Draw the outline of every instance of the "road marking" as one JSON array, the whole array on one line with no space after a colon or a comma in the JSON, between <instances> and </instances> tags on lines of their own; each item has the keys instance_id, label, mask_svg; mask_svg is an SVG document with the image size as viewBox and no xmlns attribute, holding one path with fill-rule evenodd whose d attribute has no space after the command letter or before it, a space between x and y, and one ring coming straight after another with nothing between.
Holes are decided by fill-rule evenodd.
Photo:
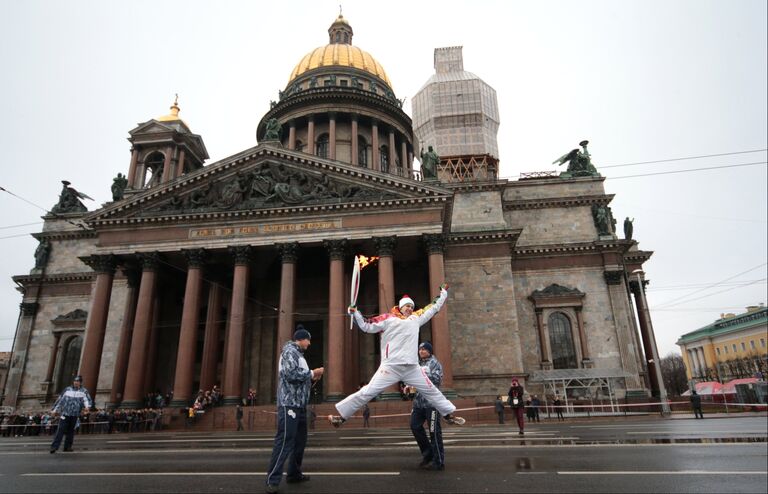
<instances>
[{"instance_id":1,"label":"road marking","mask_svg":"<svg viewBox=\"0 0 768 494\"><path fill-rule=\"evenodd\" d=\"M701 432L693 431L688 432L686 431L638 431L634 432L630 431L625 434L630 435L652 435L659 434L668 435L673 434L686 435L690 435L694 434L701 435ZM718 430L706 430L706 434L720 433L739 434L766 434L766 431L740 431ZM710 437L704 436L702 434L702 439L710 439Z\"/></svg>"},{"instance_id":2,"label":"road marking","mask_svg":"<svg viewBox=\"0 0 768 494\"><path fill-rule=\"evenodd\" d=\"M768 471L710 471L688 470L682 471L558 471L557 475L746 475L768 475Z\"/></svg>"},{"instance_id":3,"label":"road marking","mask_svg":"<svg viewBox=\"0 0 768 494\"><path fill-rule=\"evenodd\" d=\"M259 476L264 477L264 471L258 472L127 472L123 473L119 472L73 472L51 473L28 473L22 474L19 476L32 477L55 477L59 476L70 477L77 477L96 476L100 477L109 476ZM401 472L303 472L307 475L320 476L399 476Z\"/></svg>"},{"instance_id":4,"label":"road marking","mask_svg":"<svg viewBox=\"0 0 768 494\"><path fill-rule=\"evenodd\" d=\"M147 440L119 440L105 441L109 444L133 444L150 443L154 444L159 443L184 443L193 442L197 443L208 442L257 442L274 441L274 438L238 438L236 439L176 439L154 440L151 439Z\"/></svg>"}]
</instances>

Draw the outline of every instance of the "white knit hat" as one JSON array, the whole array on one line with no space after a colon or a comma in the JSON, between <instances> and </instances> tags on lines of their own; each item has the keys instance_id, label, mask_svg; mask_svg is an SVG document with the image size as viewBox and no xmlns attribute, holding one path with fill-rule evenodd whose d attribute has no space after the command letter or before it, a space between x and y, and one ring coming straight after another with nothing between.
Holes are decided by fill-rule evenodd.
<instances>
[{"instance_id":1,"label":"white knit hat","mask_svg":"<svg viewBox=\"0 0 768 494\"><path fill-rule=\"evenodd\" d=\"M414 302L408 295L404 295L400 300L398 306L401 310L405 305L409 304L413 306L415 306Z\"/></svg>"}]
</instances>

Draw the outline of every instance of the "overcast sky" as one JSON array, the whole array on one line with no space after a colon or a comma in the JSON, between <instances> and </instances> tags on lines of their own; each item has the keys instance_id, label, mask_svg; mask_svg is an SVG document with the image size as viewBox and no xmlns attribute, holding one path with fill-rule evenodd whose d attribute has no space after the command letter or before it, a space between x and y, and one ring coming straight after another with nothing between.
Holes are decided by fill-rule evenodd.
<instances>
[{"instance_id":1,"label":"overcast sky","mask_svg":"<svg viewBox=\"0 0 768 494\"><path fill-rule=\"evenodd\" d=\"M674 344L680 335L708 324L725 312L743 312L745 306L766 302L767 157L766 6L765 0L679 1L391 1L382 3L346 1L342 12L354 28L354 44L371 53L385 68L398 98L408 98L404 107L410 114L410 99L433 73L433 48L463 45L465 70L475 73L496 89L500 108L499 144L502 176L514 178L521 172L557 169L551 162L588 138L594 164L606 178L606 192L617 195L611 205L616 218L635 217L634 230L641 249L656 252L645 267L650 284L648 296L661 355L680 350ZM166 114L177 92L182 118L204 139L213 163L256 144L255 127L303 54L328 42L327 29L338 14L338 0L273 2L237 1L0 1L0 186L48 210L56 203L63 178L96 199L89 210L111 199L110 186L117 172L127 173L129 161L128 131L138 123ZM11 349L21 298L10 277L30 272L37 241L27 234L41 229L40 216L45 212L5 192L0 194L0 352ZM620 167L615 165L726 153L741 154ZM757 162L761 164L664 175L647 174Z\"/></svg>"}]
</instances>

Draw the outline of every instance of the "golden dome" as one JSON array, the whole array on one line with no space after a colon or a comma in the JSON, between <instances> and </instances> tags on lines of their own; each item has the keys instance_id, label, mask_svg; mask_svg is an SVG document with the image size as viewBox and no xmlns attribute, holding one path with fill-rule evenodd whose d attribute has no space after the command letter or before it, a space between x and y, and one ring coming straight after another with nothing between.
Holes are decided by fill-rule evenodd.
<instances>
[{"instance_id":1,"label":"golden dome","mask_svg":"<svg viewBox=\"0 0 768 494\"><path fill-rule=\"evenodd\" d=\"M350 44L336 43L320 47L313 50L303 57L293 70L289 79L288 84L292 82L298 77L307 72L314 69L331 66L350 67L358 69L369 73L383 80L391 89L391 83L380 63L364 50Z\"/></svg>"},{"instance_id":2,"label":"golden dome","mask_svg":"<svg viewBox=\"0 0 768 494\"><path fill-rule=\"evenodd\" d=\"M178 105L178 95L176 94L174 103L170 108L171 112L170 114L163 116L157 118L156 120L161 122L178 121L182 121L178 115L180 111L180 107Z\"/></svg>"}]
</instances>

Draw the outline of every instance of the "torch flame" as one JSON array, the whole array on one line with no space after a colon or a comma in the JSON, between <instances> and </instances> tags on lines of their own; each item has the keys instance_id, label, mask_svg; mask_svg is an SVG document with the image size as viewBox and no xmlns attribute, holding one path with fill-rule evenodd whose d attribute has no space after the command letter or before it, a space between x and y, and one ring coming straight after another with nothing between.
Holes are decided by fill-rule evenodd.
<instances>
[{"instance_id":1,"label":"torch flame","mask_svg":"<svg viewBox=\"0 0 768 494\"><path fill-rule=\"evenodd\" d=\"M363 255L358 255L360 269L362 269L371 264L379 259L379 256L375 256L367 257Z\"/></svg>"}]
</instances>

